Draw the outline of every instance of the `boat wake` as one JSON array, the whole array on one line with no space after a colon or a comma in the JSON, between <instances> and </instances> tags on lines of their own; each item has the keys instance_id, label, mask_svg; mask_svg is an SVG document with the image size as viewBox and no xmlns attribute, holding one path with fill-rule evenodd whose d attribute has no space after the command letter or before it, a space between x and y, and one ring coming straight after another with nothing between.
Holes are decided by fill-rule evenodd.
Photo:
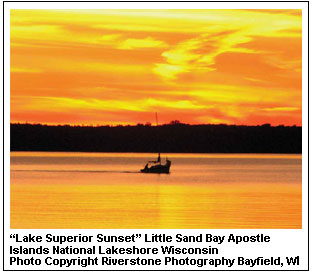
<instances>
[{"instance_id":1,"label":"boat wake","mask_svg":"<svg viewBox=\"0 0 314 273\"><path fill-rule=\"evenodd\" d=\"M16 170L11 170L11 172L63 172L70 173L74 172L81 173L142 173L139 171L125 171L107 170L27 170L20 169Z\"/></svg>"}]
</instances>

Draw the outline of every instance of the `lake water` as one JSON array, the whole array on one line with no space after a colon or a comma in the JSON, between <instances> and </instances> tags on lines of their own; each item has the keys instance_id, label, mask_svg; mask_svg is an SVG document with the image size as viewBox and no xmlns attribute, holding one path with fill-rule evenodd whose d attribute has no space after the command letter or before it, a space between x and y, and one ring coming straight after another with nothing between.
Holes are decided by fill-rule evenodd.
<instances>
[{"instance_id":1,"label":"lake water","mask_svg":"<svg viewBox=\"0 0 314 273\"><path fill-rule=\"evenodd\" d=\"M11 152L11 218L10 228L94 228L105 229L114 228L201 229L242 228L302 228L302 198L301 155L247 154L167 154L172 163L170 174L145 174L138 172L148 160L156 160L156 154L110 153L29 152Z\"/></svg>"}]
</instances>

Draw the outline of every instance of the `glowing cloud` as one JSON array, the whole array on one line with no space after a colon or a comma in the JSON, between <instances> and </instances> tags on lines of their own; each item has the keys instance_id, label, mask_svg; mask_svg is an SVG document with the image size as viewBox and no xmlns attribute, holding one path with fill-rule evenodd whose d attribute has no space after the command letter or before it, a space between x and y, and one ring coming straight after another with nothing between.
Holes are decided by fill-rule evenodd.
<instances>
[{"instance_id":1,"label":"glowing cloud","mask_svg":"<svg viewBox=\"0 0 314 273\"><path fill-rule=\"evenodd\" d=\"M175 119L188 123L266 124L302 125L302 15L300 10L194 10L11 10L10 40L11 44L11 122L36 122L54 124L82 124L134 124L152 121L152 113L157 111L161 113L160 122L169 122Z\"/></svg>"},{"instance_id":2,"label":"glowing cloud","mask_svg":"<svg viewBox=\"0 0 314 273\"><path fill-rule=\"evenodd\" d=\"M167 47L166 43L162 42L164 41L159 41L154 39L150 37L148 37L144 39L128 39L122 42L117 48L120 49L125 49L144 48L160 48Z\"/></svg>"}]
</instances>

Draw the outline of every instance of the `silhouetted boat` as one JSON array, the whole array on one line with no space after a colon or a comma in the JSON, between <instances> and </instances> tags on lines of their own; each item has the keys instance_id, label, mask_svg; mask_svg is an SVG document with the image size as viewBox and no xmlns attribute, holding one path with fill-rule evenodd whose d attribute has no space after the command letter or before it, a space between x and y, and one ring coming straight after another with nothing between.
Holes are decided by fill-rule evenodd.
<instances>
[{"instance_id":1,"label":"silhouetted boat","mask_svg":"<svg viewBox=\"0 0 314 273\"><path fill-rule=\"evenodd\" d=\"M141 172L144 173L169 173L170 171L171 161L167 159L166 158L166 163L164 164L161 163L160 152L156 161L148 161L148 162L142 170L141 168Z\"/></svg>"},{"instance_id":2,"label":"silhouetted boat","mask_svg":"<svg viewBox=\"0 0 314 273\"><path fill-rule=\"evenodd\" d=\"M158 153L158 157L156 161L148 161L148 162L142 170L141 168L141 172L144 173L169 173L170 171L171 161L166 158L166 162L167 163L163 164L161 162L160 152L159 151ZM156 124L158 127L158 122L157 113L156 114ZM158 144L158 150L160 151L159 146Z\"/></svg>"}]
</instances>

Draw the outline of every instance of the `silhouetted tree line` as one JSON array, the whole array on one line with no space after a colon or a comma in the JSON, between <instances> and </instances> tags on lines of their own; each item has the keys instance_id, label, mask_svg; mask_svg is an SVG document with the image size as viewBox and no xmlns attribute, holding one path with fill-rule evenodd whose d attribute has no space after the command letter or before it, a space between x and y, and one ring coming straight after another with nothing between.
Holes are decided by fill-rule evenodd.
<instances>
[{"instance_id":1,"label":"silhouetted tree line","mask_svg":"<svg viewBox=\"0 0 314 273\"><path fill-rule=\"evenodd\" d=\"M273 127L268 124L260 126L211 125L188 125L175 121L169 124L158 126L159 127L140 124L136 126L101 126L97 127L85 126L71 126L67 125L57 126L22 124L11 124L11 151L71 151L106 152L156 152L160 149L161 152L210 153L302 153L302 127L294 126L281 126Z\"/></svg>"}]
</instances>

